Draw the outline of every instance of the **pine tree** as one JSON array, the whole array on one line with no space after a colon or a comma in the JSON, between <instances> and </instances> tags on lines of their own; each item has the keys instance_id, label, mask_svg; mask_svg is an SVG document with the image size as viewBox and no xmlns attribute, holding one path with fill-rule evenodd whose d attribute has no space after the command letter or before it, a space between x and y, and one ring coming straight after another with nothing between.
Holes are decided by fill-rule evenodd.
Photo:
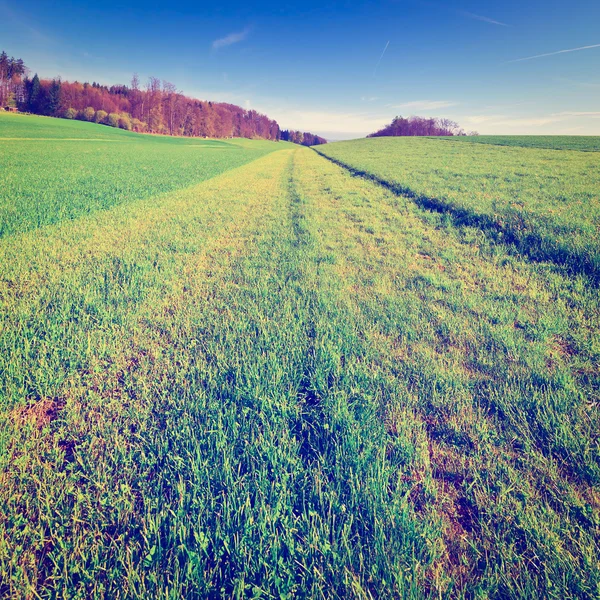
<instances>
[{"instance_id":1,"label":"pine tree","mask_svg":"<svg viewBox=\"0 0 600 600\"><path fill-rule=\"evenodd\" d=\"M61 83L60 79L54 79L51 84L47 94L45 111L45 114L51 115L55 115L57 112L59 107L60 101Z\"/></svg>"},{"instance_id":2,"label":"pine tree","mask_svg":"<svg viewBox=\"0 0 600 600\"><path fill-rule=\"evenodd\" d=\"M34 113L38 111L39 106L40 92L40 81L38 75L36 73L30 83L29 87L29 91L27 101L27 110Z\"/></svg>"}]
</instances>

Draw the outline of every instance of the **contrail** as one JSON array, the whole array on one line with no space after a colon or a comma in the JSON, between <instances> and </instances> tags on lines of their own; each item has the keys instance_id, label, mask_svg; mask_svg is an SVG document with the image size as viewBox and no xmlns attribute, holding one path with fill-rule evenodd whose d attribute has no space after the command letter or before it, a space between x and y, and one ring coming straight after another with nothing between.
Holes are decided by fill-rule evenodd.
<instances>
[{"instance_id":1,"label":"contrail","mask_svg":"<svg viewBox=\"0 0 600 600\"><path fill-rule=\"evenodd\" d=\"M458 11L458 14L473 19L492 24L500 26L508 27L509 26L505 23L492 19L488 17L464 11Z\"/></svg>"},{"instance_id":2,"label":"contrail","mask_svg":"<svg viewBox=\"0 0 600 600\"><path fill-rule=\"evenodd\" d=\"M390 41L388 40L382 53L375 67L373 75L375 76L377 69L388 47L390 43Z\"/></svg>"},{"instance_id":3,"label":"contrail","mask_svg":"<svg viewBox=\"0 0 600 600\"><path fill-rule=\"evenodd\" d=\"M587 49L599 48L600 44L595 44L571 49L567 49L538 55L522 58L507 61L507 63L511 63L524 61L550 56L584 50Z\"/></svg>"}]
</instances>

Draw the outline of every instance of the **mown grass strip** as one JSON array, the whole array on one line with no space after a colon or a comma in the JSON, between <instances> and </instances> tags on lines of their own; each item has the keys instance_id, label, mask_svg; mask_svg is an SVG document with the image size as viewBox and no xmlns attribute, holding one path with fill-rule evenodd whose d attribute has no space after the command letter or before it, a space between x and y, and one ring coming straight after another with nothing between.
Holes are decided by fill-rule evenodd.
<instances>
[{"instance_id":1,"label":"mown grass strip","mask_svg":"<svg viewBox=\"0 0 600 600\"><path fill-rule=\"evenodd\" d=\"M202 398L219 407L223 399L204 391L229 377L220 362L218 336L232 335L237 325L229 322L226 298L237 283L226 275L232 254L240 251L244 228L251 227L263 210L261 193L272 194L273 178L270 167L256 166L246 175L236 174L198 188L136 207L113 209L100 218L91 217L35 235L22 235L17 248L12 240L3 244L3 431L2 440L4 508L2 523L2 580L16 593L62 591L68 595L102 596L111 588L113 597L145 596L144 588L156 586L157 521L163 519L161 508L184 473L181 455L170 452L179 436L190 452L199 452L191 427L205 427ZM210 317L206 325L216 328L212 358L203 341L204 317ZM222 454L217 447L215 456L197 457L206 470ZM207 309L214 289L222 290L221 302ZM202 552L202 540L190 541L189 552ZM247 177L251 187L237 185L237 177ZM221 497L204 488L214 503ZM170 586L163 580L161 590Z\"/></svg>"}]
</instances>

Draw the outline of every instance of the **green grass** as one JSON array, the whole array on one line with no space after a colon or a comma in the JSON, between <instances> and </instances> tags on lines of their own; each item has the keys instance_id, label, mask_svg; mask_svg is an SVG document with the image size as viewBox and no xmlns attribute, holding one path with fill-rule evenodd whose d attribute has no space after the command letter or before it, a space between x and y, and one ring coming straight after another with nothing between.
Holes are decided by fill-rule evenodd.
<instances>
[{"instance_id":1,"label":"green grass","mask_svg":"<svg viewBox=\"0 0 600 600\"><path fill-rule=\"evenodd\" d=\"M0 113L0 140L12 140L37 139L41 140L56 139L88 139L97 140L101 139L118 140L133 139L138 136L134 133L86 122L20 114Z\"/></svg>"},{"instance_id":2,"label":"green grass","mask_svg":"<svg viewBox=\"0 0 600 600\"><path fill-rule=\"evenodd\" d=\"M550 260L565 266L573 273L586 273L596 284L600 279L600 154L494 146L483 144L444 143L436 139L412 138L375 138L330 144L316 150L361 174L367 175L403 194L413 197L421 206L446 213L458 222L477 225L496 241L510 244L533 260Z\"/></svg>"},{"instance_id":3,"label":"green grass","mask_svg":"<svg viewBox=\"0 0 600 600\"><path fill-rule=\"evenodd\" d=\"M600 151L600 137L596 136L536 136L532 135L524 136L517 136L481 135L479 136L461 136L445 138L435 138L444 141L454 141L487 144L505 146L511 146L561 150L576 150L581 151L596 152Z\"/></svg>"},{"instance_id":4,"label":"green grass","mask_svg":"<svg viewBox=\"0 0 600 600\"><path fill-rule=\"evenodd\" d=\"M22 115L0 114L0 237L79 217L85 214L188 187L281 148L287 144L262 141L238 140L223 141L141 135L90 123Z\"/></svg>"},{"instance_id":5,"label":"green grass","mask_svg":"<svg viewBox=\"0 0 600 600\"><path fill-rule=\"evenodd\" d=\"M599 298L586 277L522 257L485 236L479 228L461 224L341 168L305 148L282 144L275 151L198 183L32 230L6 235L0 243L0 594L8 598L286 598L597 598L600 591L600 389Z\"/></svg>"}]
</instances>

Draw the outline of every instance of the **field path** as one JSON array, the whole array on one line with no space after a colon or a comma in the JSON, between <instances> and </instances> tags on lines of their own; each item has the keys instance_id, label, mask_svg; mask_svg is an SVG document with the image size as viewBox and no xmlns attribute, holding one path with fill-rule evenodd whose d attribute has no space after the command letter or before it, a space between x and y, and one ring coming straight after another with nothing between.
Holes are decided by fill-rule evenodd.
<instances>
[{"instance_id":1,"label":"field path","mask_svg":"<svg viewBox=\"0 0 600 600\"><path fill-rule=\"evenodd\" d=\"M180 192L15 236L0 243L0 258L5 267L0 285L2 387L0 560L4 593L20 595L55 593L93 597L150 597L169 586L187 597L224 589L226 595L242 596L255 581L286 594L302 589L316 595L366 589L368 568L396 575L385 586L391 590L407 585L400 576L414 552L413 543L387 515L385 487L393 471L385 465L385 433L373 398L354 397L357 385L371 386L372 376L363 360L362 344L333 299L338 280L320 275L322 257L307 228L306 208L296 189L296 156L309 150L280 151Z\"/></svg>"}]
</instances>

